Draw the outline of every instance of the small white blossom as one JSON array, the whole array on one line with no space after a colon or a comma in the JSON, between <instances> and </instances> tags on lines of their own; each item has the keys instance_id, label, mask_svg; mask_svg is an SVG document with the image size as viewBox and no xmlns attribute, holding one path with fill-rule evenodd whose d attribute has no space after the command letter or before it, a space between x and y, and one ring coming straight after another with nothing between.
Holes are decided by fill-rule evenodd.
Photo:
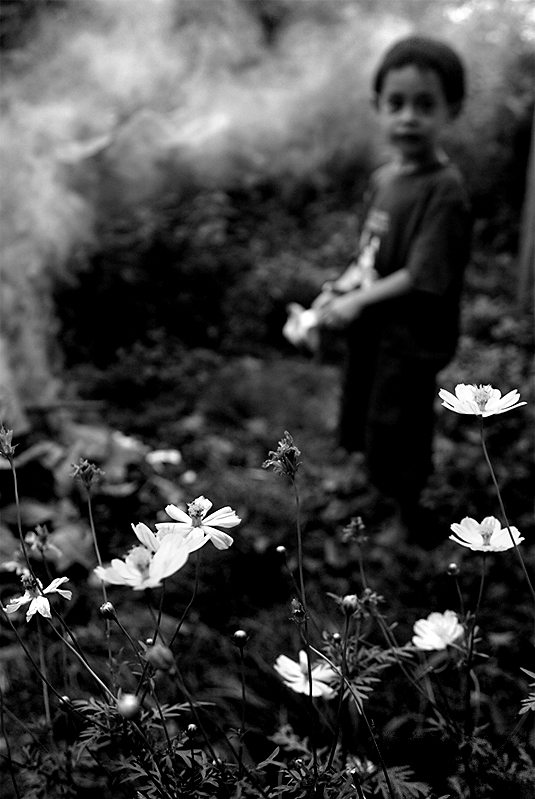
<instances>
[{"instance_id":1,"label":"small white blossom","mask_svg":"<svg viewBox=\"0 0 535 799\"><path fill-rule=\"evenodd\" d=\"M160 539L145 525L141 523L132 527L142 546L134 546L124 559L114 558L108 567L97 566L94 571L97 577L108 584L129 586L135 590L141 590L159 586L162 580L170 576L183 567L188 559L190 551L184 540L170 536Z\"/></svg>"},{"instance_id":2,"label":"small white blossom","mask_svg":"<svg viewBox=\"0 0 535 799\"><path fill-rule=\"evenodd\" d=\"M35 580L30 574L25 574L22 578L22 582L25 589L24 594L18 597L12 598L4 609L6 613L14 613L26 604L29 604L26 614L26 621L29 622L32 617L37 613L46 618L51 618L50 603L46 595L57 593L70 601L72 594L71 590L60 589L59 586L68 581L68 577L55 578L44 590L41 581Z\"/></svg>"},{"instance_id":3,"label":"small white blossom","mask_svg":"<svg viewBox=\"0 0 535 799\"><path fill-rule=\"evenodd\" d=\"M278 657L274 667L286 686L298 693L309 694L310 690L308 671L308 660L306 652L302 650L299 653L299 662L294 661L282 654ZM312 685L312 696L321 696L326 699L334 698L336 691L329 685L339 677L327 663L317 662L311 667Z\"/></svg>"},{"instance_id":4,"label":"small white blossom","mask_svg":"<svg viewBox=\"0 0 535 799\"><path fill-rule=\"evenodd\" d=\"M440 389L439 396L443 401L443 406L459 414L468 414L486 417L508 411L526 404L518 401L520 396L518 390L513 390L502 397L501 392L490 385L474 385L458 384L455 388L455 396L444 389Z\"/></svg>"},{"instance_id":5,"label":"small white blossom","mask_svg":"<svg viewBox=\"0 0 535 799\"><path fill-rule=\"evenodd\" d=\"M202 495L187 505L187 513L175 505L168 505L165 509L167 514L176 521L169 523L157 523L158 535L166 537L171 533L179 533L185 541L191 551L200 548L210 539L216 548L221 550L229 548L233 542L232 536L216 528L219 527L229 529L239 524L241 520L231 508L227 506L207 516L208 511L212 508L212 503Z\"/></svg>"},{"instance_id":6,"label":"small white blossom","mask_svg":"<svg viewBox=\"0 0 535 799\"><path fill-rule=\"evenodd\" d=\"M412 641L415 647L422 650L443 650L463 635L464 631L462 626L459 622L457 615L454 611L447 610L443 613L437 612L432 612L427 618L416 621L413 627L414 634Z\"/></svg>"},{"instance_id":7,"label":"small white blossom","mask_svg":"<svg viewBox=\"0 0 535 799\"><path fill-rule=\"evenodd\" d=\"M510 534L506 527L502 529L500 521L493 516L483 518L481 523L470 517L463 518L461 522L452 524L449 528L455 533L448 538L459 544L475 551L488 552L498 552L507 550L521 543L524 539L516 527L510 527ZM514 539L514 544L511 535Z\"/></svg>"}]
</instances>

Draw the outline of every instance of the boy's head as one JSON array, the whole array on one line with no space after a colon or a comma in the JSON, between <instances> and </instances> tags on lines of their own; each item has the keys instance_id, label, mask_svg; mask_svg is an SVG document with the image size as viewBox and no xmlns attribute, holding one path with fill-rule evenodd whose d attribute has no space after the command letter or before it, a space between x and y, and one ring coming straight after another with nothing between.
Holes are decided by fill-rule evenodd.
<instances>
[{"instance_id":1,"label":"boy's head","mask_svg":"<svg viewBox=\"0 0 535 799\"><path fill-rule=\"evenodd\" d=\"M421 164L437 158L437 142L443 129L460 111L465 92L464 68L459 58L447 44L432 39L420 37L409 37L398 42L388 51L379 67L374 80L375 104L389 140L403 162L410 164Z\"/></svg>"},{"instance_id":2,"label":"boy's head","mask_svg":"<svg viewBox=\"0 0 535 799\"><path fill-rule=\"evenodd\" d=\"M380 97L387 74L391 71L410 65L414 66L422 71L430 70L435 72L440 81L446 101L454 114L458 113L465 96L465 70L463 64L458 56L450 46L443 42L431 38L412 36L399 41L388 50L377 70L374 81L373 87L376 97Z\"/></svg>"}]
</instances>

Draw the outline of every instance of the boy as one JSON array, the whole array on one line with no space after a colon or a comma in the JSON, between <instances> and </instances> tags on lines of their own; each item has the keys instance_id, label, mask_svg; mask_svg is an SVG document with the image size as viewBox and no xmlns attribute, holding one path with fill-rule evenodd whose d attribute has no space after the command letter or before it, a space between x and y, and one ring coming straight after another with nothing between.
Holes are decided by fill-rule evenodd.
<instances>
[{"instance_id":1,"label":"boy","mask_svg":"<svg viewBox=\"0 0 535 799\"><path fill-rule=\"evenodd\" d=\"M452 359L458 336L459 305L463 272L469 257L471 224L468 202L459 171L448 160L439 143L442 130L459 114L466 90L462 62L448 45L428 38L410 37L395 44L386 54L374 78L374 105L392 151L392 159L372 175L357 259L336 281L325 285L313 305L320 328L346 329L349 343L340 422L340 442L347 451L364 451L369 478L383 495L393 500L403 523L413 537L430 542L437 530L426 530L418 500L432 469L432 444L436 374Z\"/></svg>"}]
</instances>

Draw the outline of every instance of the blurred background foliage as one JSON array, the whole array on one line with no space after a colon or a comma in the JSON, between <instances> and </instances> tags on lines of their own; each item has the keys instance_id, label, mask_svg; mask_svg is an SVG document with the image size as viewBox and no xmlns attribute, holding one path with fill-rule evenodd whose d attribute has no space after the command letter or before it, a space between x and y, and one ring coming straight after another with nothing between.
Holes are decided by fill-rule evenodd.
<instances>
[{"instance_id":1,"label":"blurred background foliage","mask_svg":"<svg viewBox=\"0 0 535 799\"><path fill-rule=\"evenodd\" d=\"M3 206L2 223L2 330L15 390L22 399L21 447L58 434L51 410L71 401L79 422L97 421L140 438L150 447L177 447L183 462L165 475L167 482L133 464L128 475L138 489L126 497L98 495L95 512L105 557L122 554L130 541L130 521L159 521L165 504L207 495L217 508L230 503L243 519L230 552L206 554L198 598L180 641L194 694L217 701L222 720L238 716L239 688L228 667L236 656L227 636L242 625L252 632L247 662L259 752L266 755L265 735L286 714L299 726L296 714L271 670L278 653L296 651L299 635L286 619L292 589L274 549L282 543L293 553L294 518L288 485L259 467L286 428L304 453L301 487L307 573L317 611L327 628L335 617L324 592L353 592L359 580L356 562L340 540L341 528L357 513L373 526L384 522L357 466L336 450L335 429L342 342L330 339L321 360L294 352L280 334L290 300L308 304L324 280L344 268L355 247L361 196L368 174L384 157L369 104L369 80L382 51L398 37L415 30L447 39L459 50L468 67L469 93L465 110L445 145L466 176L476 220L473 258L466 276L460 349L439 380L450 391L457 382L491 383L504 391L517 388L529 405L488 423L488 444L511 520L528 539L533 535L533 323L531 306L518 296L518 242L534 110L535 26L532 3L522 0L221 0L76 0L2 0L1 9ZM493 666L481 684L496 739L512 724L525 687L517 667L533 656L527 630L528 605L516 559L504 557L492 565L481 623ZM474 599L478 577L476 561L449 541L430 554L402 546L394 551L371 543L367 558L372 584L388 598L387 615L399 621L399 640L407 640L416 617L455 606L456 593L444 569L453 557L462 564L465 597ZM453 520L499 514L472 421L438 410L436 469L425 500L437 513L445 537ZM379 694L372 711L393 752L402 741L422 779L428 779L433 740L412 733L410 714L390 714L400 685L394 678ZM79 586L72 622L87 629L88 643L99 653L98 589L84 584L88 566L73 563L67 572ZM51 476L30 463L20 474L21 496L57 502ZM164 612L175 618L190 597L195 574L188 568L171 580ZM152 623L119 588L116 599L142 639ZM27 715L39 702L23 672L8 675ZM86 513L80 496L72 495L81 517Z\"/></svg>"}]
</instances>

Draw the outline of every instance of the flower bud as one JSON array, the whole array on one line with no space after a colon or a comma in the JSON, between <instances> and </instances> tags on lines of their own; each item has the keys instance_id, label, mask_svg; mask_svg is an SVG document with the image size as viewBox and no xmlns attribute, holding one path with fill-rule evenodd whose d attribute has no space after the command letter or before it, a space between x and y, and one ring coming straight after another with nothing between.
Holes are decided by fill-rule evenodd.
<instances>
[{"instance_id":1,"label":"flower bud","mask_svg":"<svg viewBox=\"0 0 535 799\"><path fill-rule=\"evenodd\" d=\"M59 702L60 706L62 710L67 710L71 708L72 706L71 700L69 696L65 695L64 695L60 697Z\"/></svg>"},{"instance_id":2,"label":"flower bud","mask_svg":"<svg viewBox=\"0 0 535 799\"><path fill-rule=\"evenodd\" d=\"M188 737L192 738L196 735L197 731L197 726L192 723L187 726L186 731Z\"/></svg>"},{"instance_id":3,"label":"flower bud","mask_svg":"<svg viewBox=\"0 0 535 799\"><path fill-rule=\"evenodd\" d=\"M109 620L117 620L117 614L115 610L114 606L111 602L107 601L100 606L99 611L102 617Z\"/></svg>"},{"instance_id":4,"label":"flower bud","mask_svg":"<svg viewBox=\"0 0 535 799\"><path fill-rule=\"evenodd\" d=\"M233 635L233 642L241 649L243 649L248 639L248 634L243 630L237 630Z\"/></svg>"},{"instance_id":5,"label":"flower bud","mask_svg":"<svg viewBox=\"0 0 535 799\"><path fill-rule=\"evenodd\" d=\"M342 607L345 612L348 616L355 612L358 608L359 602L358 598L356 594L352 594L350 595L345 595L342 599Z\"/></svg>"},{"instance_id":6,"label":"flower bud","mask_svg":"<svg viewBox=\"0 0 535 799\"><path fill-rule=\"evenodd\" d=\"M173 654L169 647L157 642L145 650L143 656L150 665L157 669L164 671L168 671L175 666L175 659Z\"/></svg>"},{"instance_id":7,"label":"flower bud","mask_svg":"<svg viewBox=\"0 0 535 799\"><path fill-rule=\"evenodd\" d=\"M457 563L456 562L452 562L448 565L447 570L447 575L452 576L457 577L460 573L460 569Z\"/></svg>"},{"instance_id":8,"label":"flower bud","mask_svg":"<svg viewBox=\"0 0 535 799\"><path fill-rule=\"evenodd\" d=\"M16 445L12 445L13 430L7 429L2 425L0 425L0 454L11 463L13 459L14 454Z\"/></svg>"},{"instance_id":9,"label":"flower bud","mask_svg":"<svg viewBox=\"0 0 535 799\"><path fill-rule=\"evenodd\" d=\"M124 694L117 700L117 710L122 717L126 719L135 719L140 714L141 708L141 704L139 698L134 694Z\"/></svg>"},{"instance_id":10,"label":"flower bud","mask_svg":"<svg viewBox=\"0 0 535 799\"><path fill-rule=\"evenodd\" d=\"M342 638L340 634L338 633L334 633L331 638L332 642L333 643L337 645L341 643Z\"/></svg>"},{"instance_id":11,"label":"flower bud","mask_svg":"<svg viewBox=\"0 0 535 799\"><path fill-rule=\"evenodd\" d=\"M305 623L307 617L303 605L297 598L293 598L291 602L292 612L291 619L298 624L302 624Z\"/></svg>"},{"instance_id":12,"label":"flower bud","mask_svg":"<svg viewBox=\"0 0 535 799\"><path fill-rule=\"evenodd\" d=\"M276 550L277 554L283 557L285 557L287 553L286 547L282 545L281 545L276 548Z\"/></svg>"}]
</instances>

